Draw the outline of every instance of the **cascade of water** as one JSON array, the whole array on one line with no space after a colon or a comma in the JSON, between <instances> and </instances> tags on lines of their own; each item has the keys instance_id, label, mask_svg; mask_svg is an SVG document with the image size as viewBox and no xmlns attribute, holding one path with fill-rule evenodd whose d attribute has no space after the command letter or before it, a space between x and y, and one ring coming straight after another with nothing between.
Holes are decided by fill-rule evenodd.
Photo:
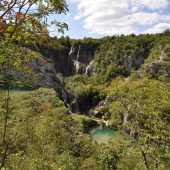
<instances>
[{"instance_id":1,"label":"cascade of water","mask_svg":"<svg viewBox=\"0 0 170 170\"><path fill-rule=\"evenodd\" d=\"M76 61L75 60L74 67L75 65L76 75L78 73L80 66L80 62Z\"/></svg>"},{"instance_id":2,"label":"cascade of water","mask_svg":"<svg viewBox=\"0 0 170 170\"><path fill-rule=\"evenodd\" d=\"M88 75L89 73L90 66L89 64L86 68L85 74Z\"/></svg>"},{"instance_id":3,"label":"cascade of water","mask_svg":"<svg viewBox=\"0 0 170 170\"><path fill-rule=\"evenodd\" d=\"M68 98L67 99L67 95L65 91L65 90L62 89L62 97L64 101L65 104L67 104Z\"/></svg>"},{"instance_id":4,"label":"cascade of water","mask_svg":"<svg viewBox=\"0 0 170 170\"><path fill-rule=\"evenodd\" d=\"M73 113L79 113L79 107L78 103L76 99L74 99L71 104L70 106Z\"/></svg>"},{"instance_id":5,"label":"cascade of water","mask_svg":"<svg viewBox=\"0 0 170 170\"><path fill-rule=\"evenodd\" d=\"M71 58L72 55L74 51L74 47L72 45L71 47L68 58L67 65L67 69L66 67L67 70L66 71L69 76L69 69Z\"/></svg>"},{"instance_id":6,"label":"cascade of water","mask_svg":"<svg viewBox=\"0 0 170 170\"><path fill-rule=\"evenodd\" d=\"M85 73L87 75L89 75L91 66L92 66L93 62L93 59L86 68Z\"/></svg>"},{"instance_id":7,"label":"cascade of water","mask_svg":"<svg viewBox=\"0 0 170 170\"><path fill-rule=\"evenodd\" d=\"M77 74L79 70L80 66L80 62L79 61L80 55L81 45L79 45L76 58L73 58L75 57L71 55L74 54L75 50L73 46L71 48L69 54L69 56L67 64L67 74L69 71L69 65L71 60L73 60L74 65L75 69L75 73Z\"/></svg>"},{"instance_id":8,"label":"cascade of water","mask_svg":"<svg viewBox=\"0 0 170 170\"><path fill-rule=\"evenodd\" d=\"M61 92L62 92L62 97L65 104L70 112L72 113L72 109L71 106L68 101L68 96L65 90L63 88Z\"/></svg>"},{"instance_id":9,"label":"cascade of water","mask_svg":"<svg viewBox=\"0 0 170 170\"><path fill-rule=\"evenodd\" d=\"M72 45L69 53L69 57L74 51L74 47Z\"/></svg>"},{"instance_id":10,"label":"cascade of water","mask_svg":"<svg viewBox=\"0 0 170 170\"><path fill-rule=\"evenodd\" d=\"M63 88L62 90L61 93L62 91L62 96L63 100L69 111L69 112L74 113L79 113L79 108L77 100L75 99L70 103L69 104L68 97L68 96L65 90Z\"/></svg>"},{"instance_id":11,"label":"cascade of water","mask_svg":"<svg viewBox=\"0 0 170 170\"><path fill-rule=\"evenodd\" d=\"M77 55L77 61L79 61L80 55L81 44L80 46L79 44Z\"/></svg>"}]
</instances>

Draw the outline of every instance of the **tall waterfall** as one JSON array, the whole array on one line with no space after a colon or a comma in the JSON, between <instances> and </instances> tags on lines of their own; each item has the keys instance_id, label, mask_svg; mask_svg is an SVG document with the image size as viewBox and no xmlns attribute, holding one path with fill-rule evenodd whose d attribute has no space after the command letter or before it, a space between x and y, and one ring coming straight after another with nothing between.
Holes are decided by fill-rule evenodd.
<instances>
[{"instance_id":1,"label":"tall waterfall","mask_svg":"<svg viewBox=\"0 0 170 170\"><path fill-rule=\"evenodd\" d=\"M79 44L77 55L77 61L79 61L80 55L81 44L80 46Z\"/></svg>"},{"instance_id":2,"label":"tall waterfall","mask_svg":"<svg viewBox=\"0 0 170 170\"><path fill-rule=\"evenodd\" d=\"M62 89L61 93L62 91L62 96L63 100L69 111L69 112L74 113L79 113L79 108L77 100L75 99L71 102L69 102L68 95L64 89Z\"/></svg>"},{"instance_id":3,"label":"tall waterfall","mask_svg":"<svg viewBox=\"0 0 170 170\"><path fill-rule=\"evenodd\" d=\"M67 98L68 100L67 95L65 91L65 90L62 89L62 96L65 104L66 102L67 104Z\"/></svg>"},{"instance_id":4,"label":"tall waterfall","mask_svg":"<svg viewBox=\"0 0 170 170\"><path fill-rule=\"evenodd\" d=\"M88 51L90 50L85 48L87 47L84 47L80 44L76 46L74 45L72 45L69 52L67 63L67 75L82 74L90 75L91 70L94 56Z\"/></svg>"},{"instance_id":5,"label":"tall waterfall","mask_svg":"<svg viewBox=\"0 0 170 170\"><path fill-rule=\"evenodd\" d=\"M71 104L70 106L73 113L79 113L80 112L78 103L76 99L74 99Z\"/></svg>"},{"instance_id":6,"label":"tall waterfall","mask_svg":"<svg viewBox=\"0 0 170 170\"><path fill-rule=\"evenodd\" d=\"M92 66L93 62L93 59L86 68L85 73L87 75L91 74L90 73L90 70Z\"/></svg>"}]
</instances>

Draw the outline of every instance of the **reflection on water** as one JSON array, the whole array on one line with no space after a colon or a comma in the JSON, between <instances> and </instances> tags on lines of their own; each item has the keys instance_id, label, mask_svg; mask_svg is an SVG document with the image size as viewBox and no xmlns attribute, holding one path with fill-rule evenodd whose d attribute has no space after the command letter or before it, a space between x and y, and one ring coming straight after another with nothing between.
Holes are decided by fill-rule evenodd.
<instances>
[{"instance_id":1,"label":"reflection on water","mask_svg":"<svg viewBox=\"0 0 170 170\"><path fill-rule=\"evenodd\" d=\"M102 143L106 144L112 141L112 139L113 141L116 135L116 132L113 130L109 128L105 127L99 127L97 128L96 128L91 131L91 135L93 142L96 142L100 144Z\"/></svg>"}]
</instances>

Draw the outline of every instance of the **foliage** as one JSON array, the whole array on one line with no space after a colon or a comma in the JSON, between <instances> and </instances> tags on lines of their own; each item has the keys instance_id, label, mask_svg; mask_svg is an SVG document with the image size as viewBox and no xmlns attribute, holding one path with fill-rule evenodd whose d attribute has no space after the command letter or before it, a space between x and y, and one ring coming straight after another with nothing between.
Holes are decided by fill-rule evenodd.
<instances>
[{"instance_id":1,"label":"foliage","mask_svg":"<svg viewBox=\"0 0 170 170\"><path fill-rule=\"evenodd\" d=\"M170 47L169 30L161 34L151 35L135 35L106 37L101 39L96 39L86 38L82 40L74 40L67 37L63 37L59 38L46 35L46 30L43 35L36 32L25 33L24 29L28 30L33 26L28 23L18 28L21 34L13 34L11 38L8 32L0 36L0 85L4 87L10 77L10 87L26 87L34 81L34 74L28 65L30 60L37 60L61 56L67 58L71 47L77 47L80 43L83 48L92 48L95 56L93 70L94 75L90 76L84 75L76 75L64 78L62 86L67 90L69 103L64 103L59 99L59 95L52 89L46 89L42 88L31 91L10 91L12 95L8 98L10 104L7 125L6 140L8 144L8 149L5 167L7 169L26 169L30 170L38 169L87 170L110 170L117 169L121 170L128 169L144 170L153 169L169 169L170 165L169 130L170 114L169 63L169 49ZM115 139L110 143L100 145L91 141L89 133L94 126L98 126L97 121L102 121L108 123L110 128L117 130ZM0 124L3 125L6 113L6 94L2 89L0 92ZM37 21L38 15L34 16L35 31L46 29L47 24L42 23L44 16ZM70 105L75 101L80 110L80 114L70 114L65 105ZM13 20L18 20L18 24L21 23L22 14L18 13L15 15L12 11ZM3 148L4 141L0 137L0 162L2 158L4 147ZM22 74L23 81L14 78L13 75ZM7 25L6 30L10 31L14 29L14 25ZM4 132L4 126L0 126L0 135L2 136ZM61 3L65 1L47 1L50 3L56 2ZM5 1L1 1L0 6L3 7ZM48 56L45 55L43 50L47 50ZM8 61L10 68L8 72ZM39 7L44 8L42 4Z\"/></svg>"},{"instance_id":2,"label":"foliage","mask_svg":"<svg viewBox=\"0 0 170 170\"><path fill-rule=\"evenodd\" d=\"M39 90L28 92L16 92L12 93L11 99L12 103L12 113L8 124L7 139L9 146L6 168L9 169L26 169L30 170L35 169L73 169L77 166L77 169L83 169L84 165L87 169L90 165L90 159L97 161L93 153L95 148L96 147L92 148L89 137L85 135L82 136L78 127L77 123L67 114L67 110L62 102L57 98L55 90L45 89L39 89ZM1 124L3 119L3 118L1 114L0 118ZM2 151L2 146L0 143L0 151ZM89 165L84 162L89 161ZM0 129L0 133L2 133L2 129Z\"/></svg>"},{"instance_id":3,"label":"foliage","mask_svg":"<svg viewBox=\"0 0 170 170\"><path fill-rule=\"evenodd\" d=\"M109 40L102 44L96 53L95 60L95 69L97 72L101 72L102 74L106 74L106 80L108 75L108 70L112 68L114 67L113 73L111 75L113 76L110 78L114 78L117 75L129 76L131 70L134 69L138 69L145 59L149 54L149 52L153 45L154 40L154 36L144 35L136 36L130 35L128 36L122 36L118 37L108 38ZM106 68L107 70L105 73Z\"/></svg>"},{"instance_id":4,"label":"foliage","mask_svg":"<svg viewBox=\"0 0 170 170\"><path fill-rule=\"evenodd\" d=\"M47 18L49 14L59 14L67 12L68 10L67 6L64 0L55 0L51 1L47 0L42 1L40 0L10 0L2 0L0 3L0 8L1 14L0 12L0 17L1 29L0 27L1 33L6 36L5 37L12 33L13 34L13 38L17 38L17 40L21 40L22 36L25 35L27 36L26 40L27 38L28 40L28 36L31 33L38 34L36 35L43 33L47 34L47 32L48 32L46 28L47 24ZM50 24L54 24L60 28L62 28L57 31L62 31L62 30L66 25L62 23L58 22L54 20ZM22 34L25 33L27 34Z\"/></svg>"},{"instance_id":5,"label":"foliage","mask_svg":"<svg viewBox=\"0 0 170 170\"><path fill-rule=\"evenodd\" d=\"M72 114L71 116L74 121L75 119L75 121L78 125L80 129L83 133L85 132L86 133L90 131L90 130L98 125L98 123L94 120L90 118L85 115L80 115Z\"/></svg>"},{"instance_id":6,"label":"foliage","mask_svg":"<svg viewBox=\"0 0 170 170\"><path fill-rule=\"evenodd\" d=\"M6 88L7 86L6 82L8 81L6 80L10 78L11 89L13 87L31 87L31 84L35 81L36 77L35 73L33 73L33 66L31 65L31 61L36 60L42 60L42 55L39 53L31 50L27 47L23 47L22 45L18 44L9 44L5 39L1 37L1 41L0 44L2 48L0 48L0 64L1 68L0 73L0 85ZM10 65L10 70L8 70L8 66ZM14 52L15 50L15 54Z\"/></svg>"},{"instance_id":7,"label":"foliage","mask_svg":"<svg viewBox=\"0 0 170 170\"><path fill-rule=\"evenodd\" d=\"M162 81L169 81L170 77L169 66L170 68L170 52L169 54L170 48L170 34L165 32L165 33L156 40L155 45L152 49L150 54L147 59L146 59L144 64L141 68L140 70L141 74L143 77L146 76L150 78L153 78L158 79Z\"/></svg>"},{"instance_id":8,"label":"foliage","mask_svg":"<svg viewBox=\"0 0 170 170\"><path fill-rule=\"evenodd\" d=\"M84 75L76 75L65 79L65 82L64 83L66 88L69 93L73 95L77 98L79 98L83 96L87 96L90 95L96 97L94 96L98 97L97 96L100 98L103 98L104 94L104 91L103 91L101 86L97 86L97 84L95 87L93 83L96 83L92 80L94 80L94 78L89 78L88 76Z\"/></svg>"},{"instance_id":9,"label":"foliage","mask_svg":"<svg viewBox=\"0 0 170 170\"><path fill-rule=\"evenodd\" d=\"M113 120L116 114L121 116L117 116L118 121L123 123L118 127L124 129L134 136L135 140L135 146L138 150L138 152L142 154L145 160L146 157L145 164L146 168L152 169L156 168L161 169L163 165L163 167L169 167L168 160L170 159L168 155L170 149L168 144L169 142L169 128L170 130L169 121L170 101L169 84L158 82L160 81L143 79L144 80L140 80L131 82L126 81L116 82L113 81L112 85L109 87L110 95L113 95L116 99L116 101L112 103L111 107L111 111L113 114ZM125 119L126 115L129 118Z\"/></svg>"}]
</instances>

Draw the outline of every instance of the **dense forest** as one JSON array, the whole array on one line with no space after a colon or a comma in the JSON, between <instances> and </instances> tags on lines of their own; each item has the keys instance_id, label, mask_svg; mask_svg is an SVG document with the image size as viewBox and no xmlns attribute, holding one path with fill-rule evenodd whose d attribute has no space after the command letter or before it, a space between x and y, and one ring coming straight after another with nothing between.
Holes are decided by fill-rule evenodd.
<instances>
[{"instance_id":1,"label":"dense forest","mask_svg":"<svg viewBox=\"0 0 170 170\"><path fill-rule=\"evenodd\" d=\"M41 1L37 0L9 1L1 0L0 5L0 169L5 170L170 170L170 164L170 44L170 30L166 30L162 33L157 34L125 35L110 36L99 39L92 38L74 39L68 37L51 37L48 30L47 16L53 13L61 14L68 11L65 1L47 0ZM63 32L67 24L53 21L59 32ZM33 4L35 9L32 9Z\"/></svg>"},{"instance_id":2,"label":"dense forest","mask_svg":"<svg viewBox=\"0 0 170 170\"><path fill-rule=\"evenodd\" d=\"M13 48L18 50L17 60L12 61L11 87L10 104L10 108L11 113L8 118L7 133L8 150L5 169L50 169L74 170L77 169L94 169L98 170L127 169L159 169L161 170L170 168L170 152L169 143L170 121L169 117L170 109L170 92L169 88L170 72L170 34L168 30L161 34L149 35L137 35L107 37L100 39L96 39L86 38L82 40L73 40L68 37L64 37L60 38L47 36L41 43L24 45L15 42L7 53L12 52ZM101 140L94 140L91 131L97 127L107 128L113 130L114 138L105 141ZM1 62L1 115L0 120L2 125L4 119L3 114L5 107L4 98L5 100L5 77L3 73L5 69ZM70 59L77 60L73 64L75 71L67 70L67 67L62 68L62 64L66 64L71 67ZM47 85L43 82L48 80L41 77L45 77L52 76L55 83L49 81ZM90 67L89 72L80 68L88 67L90 62ZM80 72L76 72L76 62L78 62ZM2 137L1 141L0 149L3 153ZM34 66L35 61L42 64ZM3 126L1 126L0 131L3 135ZM23 63L23 57L29 59ZM20 55L21 50L24 50L24 54ZM41 65L48 65L46 69ZM34 84L37 80L40 84ZM1 44L3 41L3 37L1 37ZM72 56L70 50L74 51ZM61 88L54 88L59 85ZM81 51L78 50L81 45ZM53 70L49 67L53 66Z\"/></svg>"}]
</instances>

